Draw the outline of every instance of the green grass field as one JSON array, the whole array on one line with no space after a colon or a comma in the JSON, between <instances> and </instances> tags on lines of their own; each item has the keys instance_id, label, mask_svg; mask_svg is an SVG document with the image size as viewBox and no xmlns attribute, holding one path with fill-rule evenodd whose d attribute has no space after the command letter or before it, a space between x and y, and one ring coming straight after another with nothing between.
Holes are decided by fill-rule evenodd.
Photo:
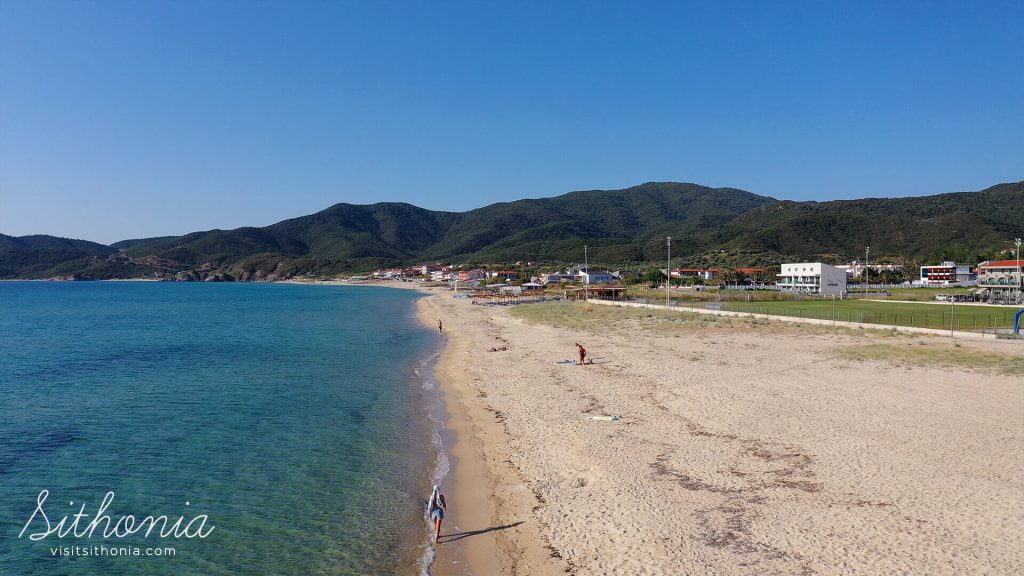
<instances>
[{"instance_id":1,"label":"green grass field","mask_svg":"<svg viewBox=\"0 0 1024 576\"><path fill-rule=\"evenodd\" d=\"M891 301L860 300L857 293L851 293L852 300L836 300L834 314L837 321L866 323L884 326L910 326L940 329L950 329L950 304L937 302L933 299L939 294L969 294L972 290L965 288L949 288L945 289L915 288L909 289L891 288L889 296L883 299ZM771 291L708 290L699 292L677 291L672 292L673 305L681 307L719 307L724 310L786 316L794 316L829 320L833 319L833 300L813 298L802 295ZM995 306L957 305L951 310L955 315L953 322L956 330L976 331L1011 328L1016 308ZM665 291L640 286L629 288L628 298L639 300L649 299L654 304L664 304Z\"/></svg>"},{"instance_id":2,"label":"green grass field","mask_svg":"<svg viewBox=\"0 0 1024 576\"><path fill-rule=\"evenodd\" d=\"M787 316L793 316L831 320L877 324L885 326L911 326L942 329L950 329L950 318L952 313L954 328L958 330L987 330L1012 327L1013 319L1016 309L1005 307L960 305L953 307L947 304L906 303L851 300L838 300L834 303L830 300L803 300L799 301L756 301L750 302L734 301L721 303L725 310ZM697 306L709 306L713 303L693 303Z\"/></svg>"},{"instance_id":3,"label":"green grass field","mask_svg":"<svg viewBox=\"0 0 1024 576\"><path fill-rule=\"evenodd\" d=\"M974 289L961 287L953 287L951 288L889 288L890 295L887 299L893 300L916 301L927 301L934 302L936 296L940 294L953 295L965 295L974 293ZM850 292L855 292L860 288L853 286L849 286Z\"/></svg>"},{"instance_id":4,"label":"green grass field","mask_svg":"<svg viewBox=\"0 0 1024 576\"><path fill-rule=\"evenodd\" d=\"M768 290L742 291L711 288L700 291L677 288L672 292L673 299L712 301L741 300L751 299L761 301L790 300L803 300L806 296L792 293ZM935 297L940 294L953 295L965 295L974 293L972 288L954 287L950 288L886 288L889 296L880 296L880 289L873 289L869 298L876 299L907 301L936 302ZM641 285L627 287L627 294L633 298L650 298L654 300L664 300L665 294L664 288L652 288ZM862 297L859 286L852 284L848 286L850 299L857 299Z\"/></svg>"}]
</instances>

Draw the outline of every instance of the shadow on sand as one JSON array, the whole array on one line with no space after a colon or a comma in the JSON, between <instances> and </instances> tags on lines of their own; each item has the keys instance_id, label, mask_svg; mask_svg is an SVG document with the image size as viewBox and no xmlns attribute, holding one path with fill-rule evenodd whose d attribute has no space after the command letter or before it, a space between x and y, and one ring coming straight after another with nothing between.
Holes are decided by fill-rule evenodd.
<instances>
[{"instance_id":1,"label":"shadow on sand","mask_svg":"<svg viewBox=\"0 0 1024 576\"><path fill-rule=\"evenodd\" d=\"M483 534L495 531L505 530L506 529L516 527L524 523L522 520L511 524L500 526L490 527L485 529L441 535L438 543L444 543L456 541L464 538Z\"/></svg>"}]
</instances>

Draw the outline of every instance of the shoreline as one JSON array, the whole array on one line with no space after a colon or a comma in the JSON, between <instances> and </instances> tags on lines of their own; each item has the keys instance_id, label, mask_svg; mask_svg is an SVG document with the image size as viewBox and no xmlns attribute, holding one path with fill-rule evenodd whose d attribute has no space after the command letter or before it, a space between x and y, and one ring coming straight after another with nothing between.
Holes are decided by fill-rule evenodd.
<instances>
[{"instance_id":1,"label":"shoreline","mask_svg":"<svg viewBox=\"0 0 1024 576\"><path fill-rule=\"evenodd\" d=\"M510 439L490 408L478 399L481 395L461 368L461 364L472 359L475 348L458 316L446 314L443 304L448 291L412 286L394 286L416 290L425 295L416 301L419 318L425 327L436 330L438 318L444 322L445 341L443 350L434 364L434 378L441 392L448 418L444 428L450 435L449 454L450 472L442 488L451 509L442 526L441 542L430 570L431 576L464 576L468 574L550 575L564 574L565 570L543 543L538 522L533 512L539 504L518 471L498 447L507 448Z\"/></svg>"},{"instance_id":2,"label":"shoreline","mask_svg":"<svg viewBox=\"0 0 1024 576\"><path fill-rule=\"evenodd\" d=\"M1024 394L1024 351L1016 341L985 339L954 341L932 335L837 329L796 322L765 322L751 315L680 314L660 309L565 302L528 306L482 306L442 288L395 282L362 285L415 290L402 299L400 333L437 332L439 319L444 322L444 335L422 334L425 353L416 357L408 383L410 428L407 485L420 508L403 517L393 573L441 576L590 574L759 576L763 574L952 574L1019 573L1024 566ZM431 479L438 477L449 504L439 546L431 543L432 527L421 512ZM585 344L594 363L583 368L572 364L574 340Z\"/></svg>"},{"instance_id":3,"label":"shoreline","mask_svg":"<svg viewBox=\"0 0 1024 576\"><path fill-rule=\"evenodd\" d=\"M417 447L410 463L410 483L408 487L414 501L425 503L424 493L429 493L430 487L437 479L446 476L450 467L450 461L447 456L445 426L447 419L442 392L438 388L433 369L444 346L443 342L434 341L427 353L416 361L413 367L408 390L413 425L410 429L409 444ZM404 526L399 539L398 560L393 568L396 574L412 576L427 576L434 556L428 536L428 523L424 517L422 506L417 506L416 511L408 517L408 524ZM420 329L420 321L414 299L409 318L412 327Z\"/></svg>"}]
</instances>

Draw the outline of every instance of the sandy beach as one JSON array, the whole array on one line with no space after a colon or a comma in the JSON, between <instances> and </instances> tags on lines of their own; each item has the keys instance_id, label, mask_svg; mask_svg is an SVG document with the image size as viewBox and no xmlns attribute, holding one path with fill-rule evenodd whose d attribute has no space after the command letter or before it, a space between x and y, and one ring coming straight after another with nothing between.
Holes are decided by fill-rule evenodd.
<instances>
[{"instance_id":1,"label":"sandy beach","mask_svg":"<svg viewBox=\"0 0 1024 576\"><path fill-rule=\"evenodd\" d=\"M448 491L452 514L442 533L453 535L439 549L431 574L714 574L719 575L808 574L1014 574L1024 572L1024 376L998 371L1024 357L1021 342L995 341L954 343L940 337L900 336L733 320L668 321L639 315L560 328L513 317L512 308L476 306L447 292L435 292L419 301L420 316L428 327L443 319L448 341L436 370L457 439ZM942 355L947 346L951 355L979 354L994 366L920 365L920 351ZM576 340L586 345L595 364L587 366L555 363L573 357ZM882 359L845 354L843 350L883 350ZM601 415L619 415L618 421L590 420ZM581 318L599 313L579 308ZM507 352L486 352L505 345Z\"/></svg>"}]
</instances>

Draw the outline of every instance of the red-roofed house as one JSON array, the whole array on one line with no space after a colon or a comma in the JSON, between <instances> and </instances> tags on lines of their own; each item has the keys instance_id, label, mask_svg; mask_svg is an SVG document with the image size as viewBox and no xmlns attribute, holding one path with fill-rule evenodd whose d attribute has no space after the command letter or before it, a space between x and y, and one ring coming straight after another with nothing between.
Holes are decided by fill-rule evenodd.
<instances>
[{"instance_id":1,"label":"red-roofed house","mask_svg":"<svg viewBox=\"0 0 1024 576\"><path fill-rule=\"evenodd\" d=\"M718 272L718 268L680 268L672 270L671 274L673 278L700 278L706 280L713 279ZM665 273L663 269L661 273Z\"/></svg>"},{"instance_id":2,"label":"red-roofed house","mask_svg":"<svg viewBox=\"0 0 1024 576\"><path fill-rule=\"evenodd\" d=\"M497 278L505 280L506 282L517 279L520 274L516 271L507 271L490 271L486 274L492 278Z\"/></svg>"},{"instance_id":3,"label":"red-roofed house","mask_svg":"<svg viewBox=\"0 0 1024 576\"><path fill-rule=\"evenodd\" d=\"M467 271L460 271L458 274L458 281L463 282L481 280L485 279L487 275L486 271L479 269L475 269Z\"/></svg>"},{"instance_id":4,"label":"red-roofed house","mask_svg":"<svg viewBox=\"0 0 1024 576\"><path fill-rule=\"evenodd\" d=\"M1024 260L983 261L977 268L978 272L978 283L979 289L978 294L985 296L990 301L1009 303L1022 303L1021 292L1022 288L1021 271L1024 266Z\"/></svg>"}]
</instances>

